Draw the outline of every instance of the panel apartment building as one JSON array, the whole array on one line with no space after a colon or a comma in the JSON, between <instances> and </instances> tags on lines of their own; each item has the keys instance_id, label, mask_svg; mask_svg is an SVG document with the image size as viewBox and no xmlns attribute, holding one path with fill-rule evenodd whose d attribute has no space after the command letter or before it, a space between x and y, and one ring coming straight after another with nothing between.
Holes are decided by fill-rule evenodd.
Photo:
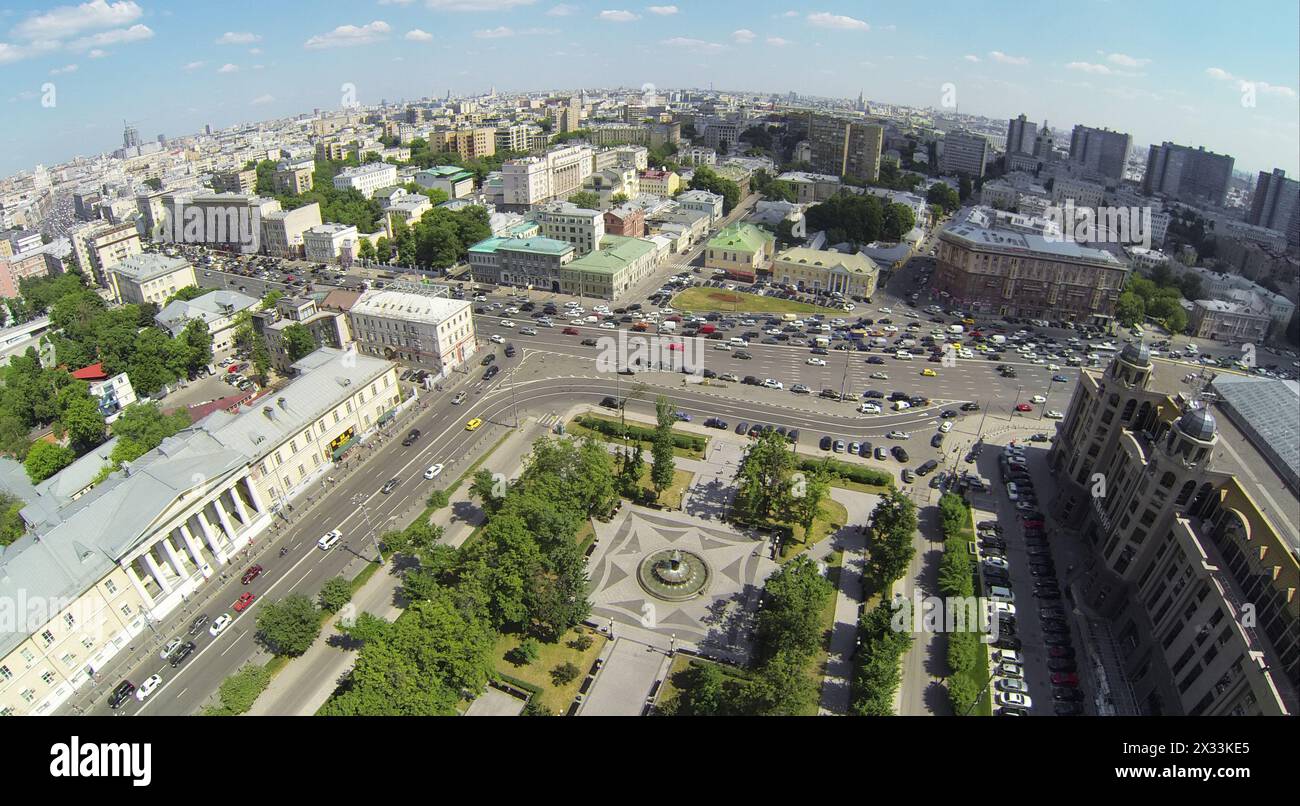
<instances>
[{"instance_id":1,"label":"panel apartment building","mask_svg":"<svg viewBox=\"0 0 1300 806\"><path fill-rule=\"evenodd\" d=\"M1208 151L1203 146L1195 149L1165 141L1162 145L1150 147L1142 188L1145 195L1162 194L1181 201L1220 206L1225 201L1234 163L1233 157Z\"/></svg>"},{"instance_id":2,"label":"panel apartment building","mask_svg":"<svg viewBox=\"0 0 1300 806\"><path fill-rule=\"evenodd\" d=\"M875 181L879 179L882 144L884 131L882 126L860 120L810 113L808 119L808 140L811 151L811 161L814 171L839 177L848 176L865 181Z\"/></svg>"}]
</instances>

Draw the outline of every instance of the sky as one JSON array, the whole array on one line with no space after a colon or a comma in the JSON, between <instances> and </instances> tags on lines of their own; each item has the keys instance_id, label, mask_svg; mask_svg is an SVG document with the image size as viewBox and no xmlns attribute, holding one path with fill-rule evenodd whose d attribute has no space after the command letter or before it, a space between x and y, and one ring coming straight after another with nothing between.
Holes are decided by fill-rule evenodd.
<instances>
[{"instance_id":1,"label":"sky","mask_svg":"<svg viewBox=\"0 0 1300 806\"><path fill-rule=\"evenodd\" d=\"M1171 141L1233 155L1239 172L1281 169L1300 177L1300 6L1295 0L1071 0L958 0L869 2L765 0L678 0L649 6L623 0L349 0L227 0L223 1L95 0L83 3L7 3L0 12L0 175L118 148L124 120L133 121L145 140L341 106L346 83L362 104L456 94L620 86L695 87L842 97L938 108L951 98L960 112L1007 119L1021 113L1064 130L1077 123L1129 132L1136 146Z\"/></svg>"}]
</instances>

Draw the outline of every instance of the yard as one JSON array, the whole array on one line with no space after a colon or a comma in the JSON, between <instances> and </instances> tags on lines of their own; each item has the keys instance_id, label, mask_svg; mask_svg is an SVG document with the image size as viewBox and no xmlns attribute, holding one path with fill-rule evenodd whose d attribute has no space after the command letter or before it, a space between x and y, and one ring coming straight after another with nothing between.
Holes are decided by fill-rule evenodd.
<instances>
[{"instance_id":1,"label":"yard","mask_svg":"<svg viewBox=\"0 0 1300 806\"><path fill-rule=\"evenodd\" d=\"M751 293L731 291L715 288L694 287L684 290L673 297L670 304L675 309L697 313L714 311L726 313L732 312L747 313L780 313L844 315L843 309L828 308L776 297L760 296Z\"/></svg>"},{"instance_id":2,"label":"yard","mask_svg":"<svg viewBox=\"0 0 1300 806\"><path fill-rule=\"evenodd\" d=\"M779 560L783 563L816 544L847 524L848 514L845 506L827 496L821 504L819 516L813 520L811 540L805 540L803 527L799 525L791 525L792 539L783 542Z\"/></svg>"},{"instance_id":3,"label":"yard","mask_svg":"<svg viewBox=\"0 0 1300 806\"><path fill-rule=\"evenodd\" d=\"M499 636L493 649L494 670L509 680L520 681L539 690L534 699L556 715L564 715L581 687L596 657L600 655L608 640L599 632L580 627L569 631L560 642L551 644L541 643L536 661L518 667L505 657L520 645L522 638L517 634L506 634ZM552 670L567 662L575 664L582 672L577 678L561 686L556 686L551 677ZM586 650L580 651L569 645L580 633L592 637L592 643Z\"/></svg>"}]
</instances>

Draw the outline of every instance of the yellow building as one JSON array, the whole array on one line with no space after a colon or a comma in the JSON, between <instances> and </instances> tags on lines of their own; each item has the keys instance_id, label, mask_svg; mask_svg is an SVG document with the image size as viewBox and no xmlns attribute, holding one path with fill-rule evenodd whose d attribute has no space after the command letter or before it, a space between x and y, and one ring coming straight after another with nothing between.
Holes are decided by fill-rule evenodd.
<instances>
[{"instance_id":1,"label":"yellow building","mask_svg":"<svg viewBox=\"0 0 1300 806\"><path fill-rule=\"evenodd\" d=\"M797 247L785 250L774 257L771 270L772 282L798 287L802 290L823 290L839 293L847 297L869 297L874 295L880 270L871 259L861 254L846 254L830 251Z\"/></svg>"}]
</instances>

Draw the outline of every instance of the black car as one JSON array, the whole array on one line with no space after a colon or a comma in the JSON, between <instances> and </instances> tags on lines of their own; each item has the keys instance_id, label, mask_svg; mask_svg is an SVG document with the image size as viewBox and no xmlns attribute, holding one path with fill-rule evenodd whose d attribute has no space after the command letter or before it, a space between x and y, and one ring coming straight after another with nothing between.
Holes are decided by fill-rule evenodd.
<instances>
[{"instance_id":1,"label":"black car","mask_svg":"<svg viewBox=\"0 0 1300 806\"><path fill-rule=\"evenodd\" d=\"M841 397L838 391L829 388L825 388L820 392L820 397L839 401Z\"/></svg>"},{"instance_id":2,"label":"black car","mask_svg":"<svg viewBox=\"0 0 1300 806\"><path fill-rule=\"evenodd\" d=\"M761 381L755 376L746 376L742 379L741 383L745 385L750 385L757 386L761 385Z\"/></svg>"},{"instance_id":3,"label":"black car","mask_svg":"<svg viewBox=\"0 0 1300 806\"><path fill-rule=\"evenodd\" d=\"M859 455L863 458L871 458L873 451L872 442L864 441L859 444Z\"/></svg>"},{"instance_id":4,"label":"black car","mask_svg":"<svg viewBox=\"0 0 1300 806\"><path fill-rule=\"evenodd\" d=\"M169 660L170 665L174 668L179 666L183 662L194 652L196 647L195 643L191 641L184 644L175 651Z\"/></svg>"},{"instance_id":5,"label":"black car","mask_svg":"<svg viewBox=\"0 0 1300 806\"><path fill-rule=\"evenodd\" d=\"M494 353L490 353L483 358L480 364L485 367L493 363L496 357Z\"/></svg>"},{"instance_id":6,"label":"black car","mask_svg":"<svg viewBox=\"0 0 1300 806\"><path fill-rule=\"evenodd\" d=\"M402 444L404 447L408 447L414 444L419 438L421 434L420 429L412 429L404 439L403 438Z\"/></svg>"},{"instance_id":7,"label":"black car","mask_svg":"<svg viewBox=\"0 0 1300 806\"><path fill-rule=\"evenodd\" d=\"M196 617L191 623L188 633L192 636L198 635L209 622L210 618L208 615L204 614Z\"/></svg>"},{"instance_id":8,"label":"black car","mask_svg":"<svg viewBox=\"0 0 1300 806\"><path fill-rule=\"evenodd\" d=\"M741 350L743 351L736 351L732 354L733 358L745 360L752 359L752 356L749 352Z\"/></svg>"},{"instance_id":9,"label":"black car","mask_svg":"<svg viewBox=\"0 0 1300 806\"><path fill-rule=\"evenodd\" d=\"M500 371L500 367L495 365L489 367L483 376L483 380L486 381L490 380L496 376Z\"/></svg>"},{"instance_id":10,"label":"black car","mask_svg":"<svg viewBox=\"0 0 1300 806\"><path fill-rule=\"evenodd\" d=\"M718 418L709 418L704 421L704 426L707 427L715 428L724 430L728 428L728 423L725 421Z\"/></svg>"},{"instance_id":11,"label":"black car","mask_svg":"<svg viewBox=\"0 0 1300 806\"><path fill-rule=\"evenodd\" d=\"M747 422L742 421L738 425L735 430L735 434L745 435L749 432L750 426Z\"/></svg>"},{"instance_id":12,"label":"black car","mask_svg":"<svg viewBox=\"0 0 1300 806\"><path fill-rule=\"evenodd\" d=\"M823 436L819 443L820 450L828 451L832 449L834 440L829 436Z\"/></svg>"},{"instance_id":13,"label":"black car","mask_svg":"<svg viewBox=\"0 0 1300 806\"><path fill-rule=\"evenodd\" d=\"M1058 702L1065 702L1069 703L1084 701L1085 695L1077 688L1059 686L1053 687L1052 692L1053 699Z\"/></svg>"},{"instance_id":14,"label":"black car","mask_svg":"<svg viewBox=\"0 0 1300 806\"><path fill-rule=\"evenodd\" d=\"M916 473L921 476L927 475L937 469L939 463L935 460L928 460L917 468Z\"/></svg>"},{"instance_id":15,"label":"black car","mask_svg":"<svg viewBox=\"0 0 1300 806\"><path fill-rule=\"evenodd\" d=\"M940 432L933 435L930 442L931 446L935 448L941 448L944 440L944 434Z\"/></svg>"},{"instance_id":16,"label":"black car","mask_svg":"<svg viewBox=\"0 0 1300 806\"><path fill-rule=\"evenodd\" d=\"M963 411L971 412L980 410L979 404L974 402L969 402L964 404L959 408Z\"/></svg>"},{"instance_id":17,"label":"black car","mask_svg":"<svg viewBox=\"0 0 1300 806\"><path fill-rule=\"evenodd\" d=\"M1053 672L1069 673L1073 673L1077 672L1077 663L1072 659L1049 659L1048 664L1049 670Z\"/></svg>"},{"instance_id":18,"label":"black car","mask_svg":"<svg viewBox=\"0 0 1300 806\"><path fill-rule=\"evenodd\" d=\"M1056 702L1054 706L1054 713L1058 716L1075 716L1082 715L1083 709L1079 703L1071 702Z\"/></svg>"},{"instance_id":19,"label":"black car","mask_svg":"<svg viewBox=\"0 0 1300 806\"><path fill-rule=\"evenodd\" d=\"M618 400L611 396L606 396L601 400L599 405L606 408L615 409L619 409L620 407Z\"/></svg>"},{"instance_id":20,"label":"black car","mask_svg":"<svg viewBox=\"0 0 1300 806\"><path fill-rule=\"evenodd\" d=\"M1000 649L1014 651L1019 651L1023 648L1021 640L1014 636L1006 635L1002 635L994 642L994 646Z\"/></svg>"},{"instance_id":21,"label":"black car","mask_svg":"<svg viewBox=\"0 0 1300 806\"><path fill-rule=\"evenodd\" d=\"M511 342L505 346L504 353L507 358L511 358L515 356L516 350L513 344Z\"/></svg>"},{"instance_id":22,"label":"black car","mask_svg":"<svg viewBox=\"0 0 1300 806\"><path fill-rule=\"evenodd\" d=\"M959 416L958 412L950 409L942 411L940 415L941 419L951 419Z\"/></svg>"},{"instance_id":23,"label":"black car","mask_svg":"<svg viewBox=\"0 0 1300 806\"><path fill-rule=\"evenodd\" d=\"M1003 527L995 521L982 521L978 523L977 528L981 530L989 530L1000 533L1003 531Z\"/></svg>"},{"instance_id":24,"label":"black car","mask_svg":"<svg viewBox=\"0 0 1300 806\"><path fill-rule=\"evenodd\" d=\"M388 494L392 492L392 490L396 488L400 482L396 477L386 482L381 489L381 494Z\"/></svg>"},{"instance_id":25,"label":"black car","mask_svg":"<svg viewBox=\"0 0 1300 806\"><path fill-rule=\"evenodd\" d=\"M109 700L110 708L117 709L136 691L136 686L128 680L122 680L111 694Z\"/></svg>"},{"instance_id":26,"label":"black car","mask_svg":"<svg viewBox=\"0 0 1300 806\"><path fill-rule=\"evenodd\" d=\"M586 338L581 341L581 346L593 346L593 347L597 345L597 340L593 338Z\"/></svg>"},{"instance_id":27,"label":"black car","mask_svg":"<svg viewBox=\"0 0 1300 806\"><path fill-rule=\"evenodd\" d=\"M797 443L799 438L799 429L790 429L786 435L787 441L791 443Z\"/></svg>"}]
</instances>

